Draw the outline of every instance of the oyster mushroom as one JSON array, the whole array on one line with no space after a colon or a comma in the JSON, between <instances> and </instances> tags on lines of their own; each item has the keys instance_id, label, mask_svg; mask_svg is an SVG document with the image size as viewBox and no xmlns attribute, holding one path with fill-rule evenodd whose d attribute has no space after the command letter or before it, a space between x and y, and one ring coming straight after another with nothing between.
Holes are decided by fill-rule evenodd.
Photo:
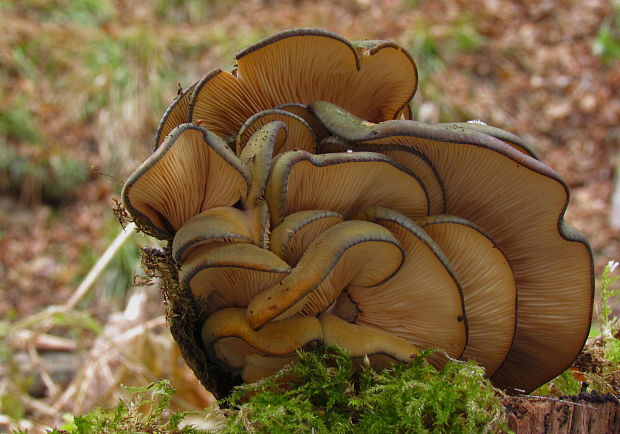
<instances>
[{"instance_id":1,"label":"oyster mushroom","mask_svg":"<svg viewBox=\"0 0 620 434\"><path fill-rule=\"evenodd\" d=\"M311 103L311 109L331 133L348 142L353 150L358 142L366 149L370 146L401 145L423 154L437 171L446 191L446 213L464 218L482 228L499 245L506 256L514 273L518 292L517 323L514 340L505 361L491 379L499 386L505 388L517 387L528 392L562 372L570 365L580 351L587 337L591 319L593 296L593 261L589 245L583 236L564 222L563 218L568 200L568 188L558 174L544 164L501 140L470 128L456 128L436 127L413 121L389 121L372 125L327 102Z\"/></svg>"},{"instance_id":2,"label":"oyster mushroom","mask_svg":"<svg viewBox=\"0 0 620 434\"><path fill-rule=\"evenodd\" d=\"M294 29L273 35L241 51L236 57L237 69L231 73L221 70L210 71L196 86L190 100L190 119L203 121L205 127L221 137L236 137L243 124L254 114L289 103L307 104L314 101L327 100L346 108L363 118L372 121L394 119L408 109L408 102L414 95L417 85L417 69L411 56L397 44L381 41L368 41L352 43L333 33L316 29Z\"/></svg>"},{"instance_id":3,"label":"oyster mushroom","mask_svg":"<svg viewBox=\"0 0 620 434\"><path fill-rule=\"evenodd\" d=\"M212 246L208 245L194 249L184 261L180 268L179 275L179 280L182 286L190 290L193 295L207 300L205 308L209 313L225 307L246 307L255 296L283 279L291 270L287 264L270 251L251 244L235 243Z\"/></svg>"},{"instance_id":4,"label":"oyster mushroom","mask_svg":"<svg viewBox=\"0 0 620 434\"><path fill-rule=\"evenodd\" d=\"M404 250L404 261L400 270L389 280L370 288L365 288L352 284L347 288L347 292L357 311L354 323L379 329L400 337L421 348L442 348L452 359L461 357L468 341L468 325L463 298L463 290L449 260L428 234L413 221L393 210L382 208L371 208L357 214L354 218L371 221L388 229L395 237ZM431 360L438 365L446 359L436 353Z\"/></svg>"},{"instance_id":5,"label":"oyster mushroom","mask_svg":"<svg viewBox=\"0 0 620 434\"><path fill-rule=\"evenodd\" d=\"M464 219L446 215L429 217L419 222L421 226L441 249L450 263L463 289L464 303L467 314L469 330L469 341L461 358L475 360L485 368L487 377L493 375L503 362L512 344L515 333L517 301L517 290L513 272L507 259L497 244L480 228Z\"/></svg>"},{"instance_id":6,"label":"oyster mushroom","mask_svg":"<svg viewBox=\"0 0 620 434\"><path fill-rule=\"evenodd\" d=\"M372 152L340 153L315 155L302 151L294 151L281 154L274 160L273 167L267 183L265 196L270 208L271 220L274 225L280 224L286 215L303 210L328 210L337 212L347 218L361 209L371 206L381 206L392 207L413 219L420 218L428 215L430 206L428 192L419 177L381 154Z\"/></svg>"},{"instance_id":7,"label":"oyster mushroom","mask_svg":"<svg viewBox=\"0 0 620 434\"><path fill-rule=\"evenodd\" d=\"M537 159L529 146L515 135L480 123L456 123L431 126L411 120L410 102L417 85L417 68L408 53L396 44L381 41L349 42L327 31L299 29L278 33L240 52L233 72L214 70L182 93L171 103L156 132L156 152L130 177L123 190L123 202L141 230L173 244L162 253L175 259L163 265L173 333L191 366L204 383L220 387L220 376L211 383L206 373L220 367L251 382L295 359L294 350L312 348L316 343L340 345L376 367L407 360L421 348L443 348L449 357L474 358L484 366L494 383L510 392L530 391L566 368L580 351L589 330L593 290L592 255L584 238L563 222L569 191L559 176ZM431 361L440 366L447 358L436 354Z\"/></svg>"},{"instance_id":8,"label":"oyster mushroom","mask_svg":"<svg viewBox=\"0 0 620 434\"><path fill-rule=\"evenodd\" d=\"M171 239L176 231L192 217L207 209L222 206L232 206L247 195L249 178L249 173L246 167L220 138L199 126L191 124L184 124L174 129L163 143L128 179L121 194L124 205L144 232L161 239Z\"/></svg>"}]
</instances>

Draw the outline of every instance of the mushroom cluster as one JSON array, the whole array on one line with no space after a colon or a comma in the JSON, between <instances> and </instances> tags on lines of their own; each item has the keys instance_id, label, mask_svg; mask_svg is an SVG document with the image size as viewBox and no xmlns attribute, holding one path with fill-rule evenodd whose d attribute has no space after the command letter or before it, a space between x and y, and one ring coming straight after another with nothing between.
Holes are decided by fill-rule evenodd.
<instances>
[{"instance_id":1,"label":"mushroom cluster","mask_svg":"<svg viewBox=\"0 0 620 434\"><path fill-rule=\"evenodd\" d=\"M178 291L191 293L192 309L199 309L195 351L204 351L206 361L249 382L268 376L295 358L296 351L320 344L344 347L354 357L366 357L375 368L408 361L424 348L439 348L430 359L438 367L449 358L478 361L494 384L510 391L528 392L566 369L581 350L590 326L593 292L592 253L584 237L563 222L569 190L558 174L541 162L522 140L510 133L479 123L424 124L413 120L409 103L417 87L417 69L411 56L397 44L381 41L350 42L332 33L310 28L280 32L238 53L233 71L214 70L178 96L165 112L156 134L156 151L130 176L122 192L123 204L141 230L168 243Z\"/></svg>"}]
</instances>

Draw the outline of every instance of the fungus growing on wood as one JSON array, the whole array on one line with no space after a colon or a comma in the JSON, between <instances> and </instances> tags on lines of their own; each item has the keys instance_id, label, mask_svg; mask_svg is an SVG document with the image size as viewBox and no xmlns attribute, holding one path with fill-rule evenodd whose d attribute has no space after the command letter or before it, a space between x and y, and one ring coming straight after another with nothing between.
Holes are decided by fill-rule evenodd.
<instances>
[{"instance_id":1,"label":"fungus growing on wood","mask_svg":"<svg viewBox=\"0 0 620 434\"><path fill-rule=\"evenodd\" d=\"M409 53L394 43L379 41L349 42L329 32L310 28L281 32L239 52L234 71L213 70L173 100L156 131L156 152L130 176L123 190L123 203L141 230L170 243L160 256L170 259L163 269L172 332L197 376L217 394L225 394L224 381L207 373L222 369L230 376L254 382L295 360L295 352L323 345L338 345L377 368L411 360L422 349L437 348L430 361L440 367L448 357L477 360L494 383L510 392L530 391L564 370L579 353L589 330L593 290L592 255L585 238L563 222L569 191L559 175L540 161L526 143L513 134L479 123L425 124L413 120L409 103L417 86L417 69Z\"/></svg>"}]
</instances>

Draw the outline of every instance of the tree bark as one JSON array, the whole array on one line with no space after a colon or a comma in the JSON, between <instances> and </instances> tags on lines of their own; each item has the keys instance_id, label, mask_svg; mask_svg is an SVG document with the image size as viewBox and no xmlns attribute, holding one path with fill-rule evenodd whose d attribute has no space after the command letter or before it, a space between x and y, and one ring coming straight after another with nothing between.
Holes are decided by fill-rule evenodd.
<instances>
[{"instance_id":1,"label":"tree bark","mask_svg":"<svg viewBox=\"0 0 620 434\"><path fill-rule=\"evenodd\" d=\"M527 397L512 397L507 399L505 406L508 413L508 428L516 433L607 433L620 434L620 405L619 396L595 394L581 394L577 396L563 398Z\"/></svg>"}]
</instances>

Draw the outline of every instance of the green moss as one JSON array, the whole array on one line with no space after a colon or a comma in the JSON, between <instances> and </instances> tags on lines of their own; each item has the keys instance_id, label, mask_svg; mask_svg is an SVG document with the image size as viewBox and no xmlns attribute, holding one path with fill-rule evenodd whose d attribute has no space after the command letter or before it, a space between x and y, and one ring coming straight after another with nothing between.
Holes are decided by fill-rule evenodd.
<instances>
[{"instance_id":1,"label":"green moss","mask_svg":"<svg viewBox=\"0 0 620 434\"><path fill-rule=\"evenodd\" d=\"M295 433L299 432L330 433L440 432L465 433L496 432L506 428L504 410L497 391L484 377L483 369L473 363L450 362L442 369L438 371L426 362L427 352L408 365L396 365L392 369L376 372L368 368L356 369L354 361L342 349L327 347L311 352L298 352L299 361L262 382L236 387L228 398L220 402L223 410L206 409L203 416L211 421L216 432L225 433L255 432L276 433ZM170 413L169 405L174 389L165 380L140 388L126 388L127 397L114 408L93 410L84 416L76 417L52 434L102 432L109 433L132 432L186 433L205 432L189 426L182 427L181 421L189 413Z\"/></svg>"},{"instance_id":2,"label":"green moss","mask_svg":"<svg viewBox=\"0 0 620 434\"><path fill-rule=\"evenodd\" d=\"M361 432L372 433L395 432L488 432L504 427L504 411L496 390L484 377L484 370L473 363L450 362L442 369L438 371L427 363L425 354L408 365L396 365L392 369L376 372L367 368L359 372L353 369L353 361L340 349L324 348L312 353L299 353L299 362L275 376L258 384L239 386L225 403L230 408L225 411L228 417L223 433L246 432L318 432L346 433Z\"/></svg>"}]
</instances>

